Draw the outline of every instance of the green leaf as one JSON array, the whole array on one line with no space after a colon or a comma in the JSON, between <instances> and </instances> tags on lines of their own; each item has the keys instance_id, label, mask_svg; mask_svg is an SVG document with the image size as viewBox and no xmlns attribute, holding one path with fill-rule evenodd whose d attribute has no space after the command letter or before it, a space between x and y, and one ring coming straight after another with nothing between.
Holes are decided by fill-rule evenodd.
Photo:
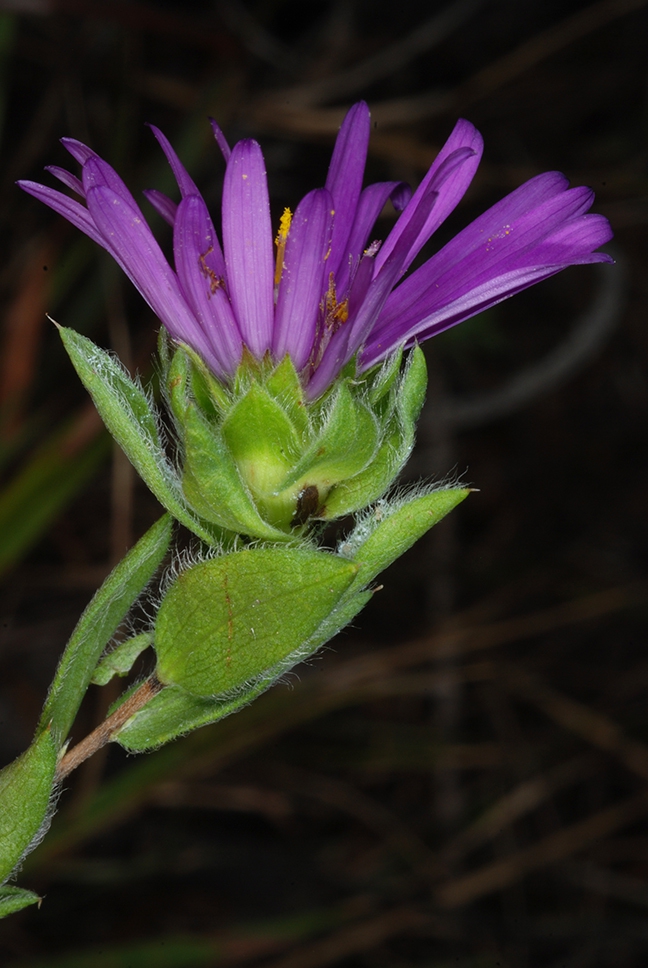
<instances>
[{"instance_id":1,"label":"green leaf","mask_svg":"<svg viewBox=\"0 0 648 968\"><path fill-rule=\"evenodd\" d=\"M397 381L398 372L395 368L397 354L385 362L383 371L379 371L374 385L369 392L370 399L374 400L383 429L380 443L374 458L362 472L339 483L327 498L322 518L333 519L360 510L382 496L394 481L407 460L414 445L416 422L425 398L427 383L427 369L424 355L418 346L409 355L404 371ZM385 386L389 391L389 397L385 396Z\"/></svg>"},{"instance_id":2,"label":"green leaf","mask_svg":"<svg viewBox=\"0 0 648 968\"><path fill-rule=\"evenodd\" d=\"M377 421L366 405L360 400L354 398L347 385L342 383L328 408L323 427L281 485L282 490L297 486L317 485L321 493L326 494L334 484L361 472L373 457L379 442L379 433Z\"/></svg>"},{"instance_id":3,"label":"green leaf","mask_svg":"<svg viewBox=\"0 0 648 968\"><path fill-rule=\"evenodd\" d=\"M210 426L194 405L186 410L184 421L185 445L186 450L183 483L184 492L187 500L200 515L210 522L228 530L267 540L285 540L290 536L267 523L261 516L218 429Z\"/></svg>"},{"instance_id":4,"label":"green leaf","mask_svg":"<svg viewBox=\"0 0 648 968\"><path fill-rule=\"evenodd\" d=\"M81 380L91 396L100 415L109 431L122 448L139 474L162 505L179 521L208 543L214 544L214 536L189 513L182 496L179 480L162 447L155 414L146 394L132 379L117 359L74 330L58 327L66 350Z\"/></svg>"},{"instance_id":5,"label":"green leaf","mask_svg":"<svg viewBox=\"0 0 648 968\"><path fill-rule=\"evenodd\" d=\"M113 739L130 752L141 752L154 749L191 731L222 719L243 708L272 686L274 682L300 661L306 658L331 639L354 618L372 596L372 591L345 593L313 634L292 653L244 687L234 691L234 695L224 698L208 698L195 696L178 686L167 686L149 703L132 717L126 725Z\"/></svg>"},{"instance_id":6,"label":"green leaf","mask_svg":"<svg viewBox=\"0 0 648 968\"><path fill-rule=\"evenodd\" d=\"M243 478L254 493L268 494L274 492L298 457L300 450L300 443L294 427L285 412L273 397L264 388L254 383L245 395L237 402L222 424L223 437L234 460Z\"/></svg>"},{"instance_id":7,"label":"green leaf","mask_svg":"<svg viewBox=\"0 0 648 968\"><path fill-rule=\"evenodd\" d=\"M49 730L41 733L27 751L0 772L0 885L6 880L28 850L46 822L57 762L57 750Z\"/></svg>"},{"instance_id":8,"label":"green leaf","mask_svg":"<svg viewBox=\"0 0 648 968\"><path fill-rule=\"evenodd\" d=\"M101 659L92 677L91 682L101 686L105 685L116 675L123 677L130 672L134 663L141 653L153 643L153 632L144 632L119 644L107 655Z\"/></svg>"},{"instance_id":9,"label":"green leaf","mask_svg":"<svg viewBox=\"0 0 648 968\"><path fill-rule=\"evenodd\" d=\"M179 685L198 696L216 696L239 686L270 669L297 649L311 637L334 608L355 577L357 566L333 554L305 549L283 548L257 548L238 552L196 565L180 575L167 594L159 610L155 631L155 646L158 657L157 675L162 683Z\"/></svg>"},{"instance_id":10,"label":"green leaf","mask_svg":"<svg viewBox=\"0 0 648 968\"><path fill-rule=\"evenodd\" d=\"M171 360L173 345L169 334L165 327L161 325L158 331L157 346L157 354L162 380L166 380Z\"/></svg>"},{"instance_id":11,"label":"green leaf","mask_svg":"<svg viewBox=\"0 0 648 968\"><path fill-rule=\"evenodd\" d=\"M60 662L41 716L40 730L50 730L54 742L58 749L64 743L95 670L102 652L131 607L156 572L168 548L171 538L172 520L165 514L139 541L113 570L84 611L70 639Z\"/></svg>"},{"instance_id":12,"label":"green leaf","mask_svg":"<svg viewBox=\"0 0 648 968\"><path fill-rule=\"evenodd\" d=\"M363 586L374 579L377 575L406 551L424 534L467 497L471 489L456 487L436 490L390 505L386 502L381 502L368 514L362 517L355 529L337 550L360 566L353 588Z\"/></svg>"},{"instance_id":13,"label":"green leaf","mask_svg":"<svg viewBox=\"0 0 648 968\"><path fill-rule=\"evenodd\" d=\"M218 421L231 406L231 402L225 390L209 371L200 357L188 346L181 344L174 354L167 369L166 385L169 402L179 430L182 434L182 426L187 408L194 400L198 405L200 410L211 420Z\"/></svg>"},{"instance_id":14,"label":"green leaf","mask_svg":"<svg viewBox=\"0 0 648 968\"><path fill-rule=\"evenodd\" d=\"M273 682L266 680L250 688L237 691L235 696L228 699L199 697L178 686L167 686L142 709L112 738L130 752L141 752L154 749L200 727L213 723L241 709L269 687Z\"/></svg>"},{"instance_id":15,"label":"green leaf","mask_svg":"<svg viewBox=\"0 0 648 968\"><path fill-rule=\"evenodd\" d=\"M399 375L401 367L403 355L403 349L401 347L393 353L381 364L376 368L376 372L369 374L371 378L370 384L369 397L370 403L374 406L380 402L389 392L397 379Z\"/></svg>"},{"instance_id":16,"label":"green leaf","mask_svg":"<svg viewBox=\"0 0 648 968\"><path fill-rule=\"evenodd\" d=\"M90 393L105 423L138 469L142 468L146 474L150 460L157 458L165 462L155 416L150 402L141 387L137 386L117 359L74 330L60 327L59 331L65 347L80 378Z\"/></svg>"},{"instance_id":17,"label":"green leaf","mask_svg":"<svg viewBox=\"0 0 648 968\"><path fill-rule=\"evenodd\" d=\"M181 429L187 409L191 402L189 394L191 364L187 355L182 349L178 349L170 359L166 375L166 387L168 403L177 426Z\"/></svg>"},{"instance_id":18,"label":"green leaf","mask_svg":"<svg viewBox=\"0 0 648 968\"><path fill-rule=\"evenodd\" d=\"M397 403L399 412L404 425L409 427L413 430L425 400L427 385L427 367L424 354L419 346L415 346L410 353L398 390Z\"/></svg>"},{"instance_id":19,"label":"green leaf","mask_svg":"<svg viewBox=\"0 0 648 968\"><path fill-rule=\"evenodd\" d=\"M192 371L191 384L195 399L204 408L205 412L209 412L211 406L214 415L226 412L231 406L231 397L227 390L209 369L202 358L188 345L181 343L179 348L190 358L192 365Z\"/></svg>"},{"instance_id":20,"label":"green leaf","mask_svg":"<svg viewBox=\"0 0 648 968\"><path fill-rule=\"evenodd\" d=\"M195 696L178 686L168 686L141 710L137 712L113 739L130 752L141 752L154 749L191 731L222 719L243 708L272 686L274 682L297 663L313 653L332 638L354 618L374 593L367 591L343 595L339 603L324 620L313 635L296 650L260 676L250 685L238 690L228 698L207 698Z\"/></svg>"},{"instance_id":21,"label":"green leaf","mask_svg":"<svg viewBox=\"0 0 648 968\"><path fill-rule=\"evenodd\" d=\"M286 355L265 382L266 389L280 404L290 419L297 432L303 440L308 438L310 431L310 422L308 409L305 403L303 388L290 356Z\"/></svg>"},{"instance_id":22,"label":"green leaf","mask_svg":"<svg viewBox=\"0 0 648 968\"><path fill-rule=\"evenodd\" d=\"M13 886L0 887L0 919L5 917L35 903L40 903L41 899L38 895L33 892Z\"/></svg>"},{"instance_id":23,"label":"green leaf","mask_svg":"<svg viewBox=\"0 0 648 968\"><path fill-rule=\"evenodd\" d=\"M403 466L411 450L411 446L405 447L401 428L397 421L393 421L382 441L377 453L367 468L359 474L338 484L328 496L322 517L332 520L365 508L369 504L381 497L391 485Z\"/></svg>"}]
</instances>

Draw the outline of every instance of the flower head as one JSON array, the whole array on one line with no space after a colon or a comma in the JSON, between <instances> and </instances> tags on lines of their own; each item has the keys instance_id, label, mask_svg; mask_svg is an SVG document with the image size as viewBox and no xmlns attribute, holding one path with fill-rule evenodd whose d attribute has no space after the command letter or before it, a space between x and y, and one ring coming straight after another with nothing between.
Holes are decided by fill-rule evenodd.
<instances>
[{"instance_id":1,"label":"flower head","mask_svg":"<svg viewBox=\"0 0 648 968\"><path fill-rule=\"evenodd\" d=\"M63 138L63 144L82 167L81 179L56 166L47 169L81 198L81 202L51 188L26 180L17 184L61 214L106 249L122 267L174 339L195 349L217 377L226 381L235 374L245 348L259 360L269 353L277 362L289 355L311 400L321 395L354 356L359 373L372 367L399 348L421 342L570 265L613 260L596 250L613 236L606 218L589 212L594 192L584 187L569 189L566 177L555 171L534 177L485 212L412 273L405 275L417 254L465 194L480 161L484 142L472 123L460 119L414 195L402 182L384 182L362 187L370 130L368 106L362 101L350 109L338 134L325 185L305 195L292 214L285 212L277 234L275 257L264 159L258 142L247 138L230 149L215 122L211 125L226 162L222 207L222 245L201 194L162 132L152 128L174 172L181 196L179 204L154 189L144 195L173 227L174 269L170 266L132 195L114 169L79 141ZM374 223L389 198L401 215L383 243L371 240Z\"/></svg>"}]
</instances>

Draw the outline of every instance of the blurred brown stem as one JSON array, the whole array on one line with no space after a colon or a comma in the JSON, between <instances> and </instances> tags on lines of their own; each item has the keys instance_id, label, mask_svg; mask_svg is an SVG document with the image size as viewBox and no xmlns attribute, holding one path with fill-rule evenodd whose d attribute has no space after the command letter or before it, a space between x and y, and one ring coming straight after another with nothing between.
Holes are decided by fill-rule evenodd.
<instances>
[{"instance_id":1,"label":"blurred brown stem","mask_svg":"<svg viewBox=\"0 0 648 968\"><path fill-rule=\"evenodd\" d=\"M153 674L110 716L78 744L65 754L58 766L55 782L60 782L83 762L111 741L114 734L130 719L132 715L143 707L162 690L163 686Z\"/></svg>"}]
</instances>

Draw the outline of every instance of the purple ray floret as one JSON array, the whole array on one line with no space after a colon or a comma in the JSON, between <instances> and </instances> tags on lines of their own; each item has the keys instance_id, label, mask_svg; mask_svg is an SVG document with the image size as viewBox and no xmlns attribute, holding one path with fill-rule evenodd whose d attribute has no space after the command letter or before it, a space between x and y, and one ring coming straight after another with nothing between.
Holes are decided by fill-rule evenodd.
<instances>
[{"instance_id":1,"label":"purple ray floret","mask_svg":"<svg viewBox=\"0 0 648 968\"><path fill-rule=\"evenodd\" d=\"M220 380L229 381L241 360L244 347L258 359L268 353L277 361L290 354L311 400L321 395L353 357L359 373L371 368L400 347L419 343L571 265L613 260L598 249L613 237L606 218L589 213L594 194L587 188L569 188L566 178L556 171L534 177L485 212L412 273L407 271L425 244L462 199L479 165L483 148L482 138L470 121L460 120L414 194L401 182L384 182L362 187L370 131L369 108L362 101L349 110L337 138L325 186L309 193L297 206L293 218L286 212L277 239L276 265L264 158L257 142L245 139L230 148L215 121L211 126L226 163L222 210L222 246L202 196L164 134L151 127L175 175L181 198L179 203L154 189L143 193L173 229L174 269L167 261L133 196L116 172L89 147L73 139L63 139L64 146L81 166L81 179L54 165L47 170L78 197L27 180L17 184L72 222L114 257L174 339L195 349ZM375 222L389 199L400 217L383 243L372 239Z\"/></svg>"}]
</instances>

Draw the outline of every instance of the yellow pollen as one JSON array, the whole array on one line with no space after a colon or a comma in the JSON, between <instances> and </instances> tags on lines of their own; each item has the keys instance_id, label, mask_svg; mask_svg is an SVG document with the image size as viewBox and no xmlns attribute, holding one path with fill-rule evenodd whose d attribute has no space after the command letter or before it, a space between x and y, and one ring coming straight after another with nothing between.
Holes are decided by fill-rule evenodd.
<instances>
[{"instance_id":1,"label":"yellow pollen","mask_svg":"<svg viewBox=\"0 0 648 968\"><path fill-rule=\"evenodd\" d=\"M202 274L208 279L210 290L210 295L214 295L219 287L224 287L224 279L217 276L213 269L208 266L206 260L209 255L213 252L213 246L210 246L205 252L199 256L199 267Z\"/></svg>"},{"instance_id":2,"label":"yellow pollen","mask_svg":"<svg viewBox=\"0 0 648 968\"><path fill-rule=\"evenodd\" d=\"M348 319L348 297L338 303L337 298L335 282L333 272L329 272L329 284L325 299L325 319L327 328L335 332Z\"/></svg>"},{"instance_id":3,"label":"yellow pollen","mask_svg":"<svg viewBox=\"0 0 648 968\"><path fill-rule=\"evenodd\" d=\"M276 287L279 284L284 266L284 256L286 243L292 219L292 213L290 209L286 207L281 217L278 232L275 241L277 248L277 253L274 283Z\"/></svg>"}]
</instances>

